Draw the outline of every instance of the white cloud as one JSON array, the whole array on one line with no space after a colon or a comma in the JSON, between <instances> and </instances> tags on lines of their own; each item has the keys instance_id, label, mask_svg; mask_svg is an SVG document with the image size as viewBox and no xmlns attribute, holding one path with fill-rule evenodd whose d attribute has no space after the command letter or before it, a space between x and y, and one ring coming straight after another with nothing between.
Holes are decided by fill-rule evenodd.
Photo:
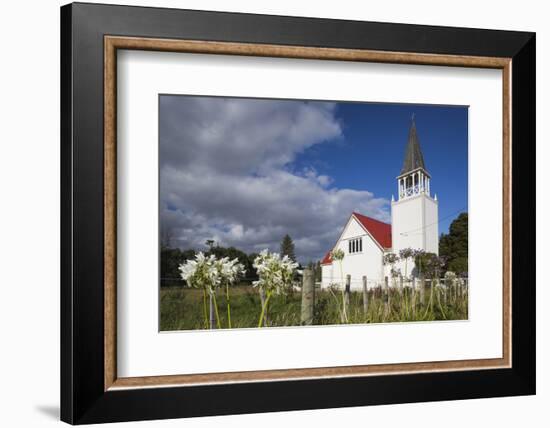
<instances>
[{"instance_id":1,"label":"white cloud","mask_svg":"<svg viewBox=\"0 0 550 428\"><path fill-rule=\"evenodd\" d=\"M289 232L295 242L297 254L302 261L319 258L332 246L348 216L355 210L388 222L388 200L374 197L371 192L330 187L333 181L331 177L319 174L313 167L307 167L299 173L292 172L288 167L300 153L315 145L343 137L341 127L335 116L335 105L331 103L264 100L252 100L178 96L161 98L161 227L170 229L175 243L183 248L202 248L206 239L213 239L222 245L233 245L245 251L258 251L266 247L277 250L282 236Z\"/></svg>"}]
</instances>

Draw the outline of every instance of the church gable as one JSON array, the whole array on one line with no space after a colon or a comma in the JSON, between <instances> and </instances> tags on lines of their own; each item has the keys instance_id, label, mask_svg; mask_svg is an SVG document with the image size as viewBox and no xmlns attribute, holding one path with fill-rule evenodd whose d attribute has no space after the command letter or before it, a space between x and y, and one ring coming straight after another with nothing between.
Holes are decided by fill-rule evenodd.
<instances>
[{"instance_id":1,"label":"church gable","mask_svg":"<svg viewBox=\"0 0 550 428\"><path fill-rule=\"evenodd\" d=\"M368 233L378 245L384 249L388 249L392 247L392 237L391 224L385 223L367 216L354 212L352 215L361 225Z\"/></svg>"},{"instance_id":2,"label":"church gable","mask_svg":"<svg viewBox=\"0 0 550 428\"><path fill-rule=\"evenodd\" d=\"M353 238L357 238L367 236L376 245L383 250L390 248L392 244L391 233L391 225L371 218L355 212L353 212L345 226L334 248L342 247L342 242ZM321 262L322 265L327 265L332 263L331 255L329 250L324 257Z\"/></svg>"},{"instance_id":3,"label":"church gable","mask_svg":"<svg viewBox=\"0 0 550 428\"><path fill-rule=\"evenodd\" d=\"M339 241L357 237L362 236L366 234L366 232L364 228L353 214L348 220L347 224L345 226L339 239Z\"/></svg>"}]
</instances>

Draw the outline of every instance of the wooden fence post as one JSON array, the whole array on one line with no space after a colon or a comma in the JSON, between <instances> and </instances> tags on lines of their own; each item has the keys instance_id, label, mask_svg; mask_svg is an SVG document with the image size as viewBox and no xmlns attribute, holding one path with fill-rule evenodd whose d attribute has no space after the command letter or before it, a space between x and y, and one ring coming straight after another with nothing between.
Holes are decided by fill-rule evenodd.
<instances>
[{"instance_id":1,"label":"wooden fence post","mask_svg":"<svg viewBox=\"0 0 550 428\"><path fill-rule=\"evenodd\" d=\"M367 277L365 276L362 277L363 289L363 304L364 314L367 314L368 310L368 296Z\"/></svg>"},{"instance_id":2,"label":"wooden fence post","mask_svg":"<svg viewBox=\"0 0 550 428\"><path fill-rule=\"evenodd\" d=\"M349 316L348 312L350 304L350 292L351 280L351 276L349 273L346 277L345 289L344 298L344 308L345 306L344 312L346 320L344 321L349 322Z\"/></svg>"},{"instance_id":3,"label":"wooden fence post","mask_svg":"<svg viewBox=\"0 0 550 428\"><path fill-rule=\"evenodd\" d=\"M301 325L313 325L314 312L315 290L315 279L313 270L309 268L305 268L303 272L302 294L301 311Z\"/></svg>"}]
</instances>

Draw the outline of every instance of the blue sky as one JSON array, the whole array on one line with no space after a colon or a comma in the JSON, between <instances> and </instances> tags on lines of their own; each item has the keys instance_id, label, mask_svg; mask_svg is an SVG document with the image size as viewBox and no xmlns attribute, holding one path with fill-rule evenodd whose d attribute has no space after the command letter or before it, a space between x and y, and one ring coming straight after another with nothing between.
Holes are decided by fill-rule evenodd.
<instances>
[{"instance_id":1,"label":"blue sky","mask_svg":"<svg viewBox=\"0 0 550 428\"><path fill-rule=\"evenodd\" d=\"M205 241L211 239L223 246L234 246L246 252L277 251L284 235L288 233L294 240L298 261L319 260L334 244L351 212L355 211L390 223L390 201L397 188L396 179L403 162L411 118L415 114L417 130L427 169L432 177L431 190L438 195L439 204L440 232L447 232L450 222L467 207L467 107L357 103L169 95L159 95L160 205L161 231L171 237L172 244L183 249L205 249Z\"/></svg>"},{"instance_id":2,"label":"blue sky","mask_svg":"<svg viewBox=\"0 0 550 428\"><path fill-rule=\"evenodd\" d=\"M419 139L427 170L432 177L431 188L432 196L437 193L439 204L440 233L447 233L450 224L459 212L466 212L468 205L468 108L463 106L443 106L408 104L354 103L337 103L336 116L342 125L343 137L326 143L314 146L298 155L294 164L296 170L311 165L321 174L329 175L333 180L333 185L340 188L367 189L378 197L391 198L392 194L397 198L397 186L395 178L399 175L404 157L411 117L414 113Z\"/></svg>"}]
</instances>

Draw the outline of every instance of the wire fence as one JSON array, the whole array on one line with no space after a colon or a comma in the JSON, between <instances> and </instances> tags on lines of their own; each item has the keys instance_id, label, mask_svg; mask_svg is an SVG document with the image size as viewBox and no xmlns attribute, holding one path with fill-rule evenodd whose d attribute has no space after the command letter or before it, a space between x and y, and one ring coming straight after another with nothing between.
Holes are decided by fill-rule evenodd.
<instances>
[{"instance_id":1,"label":"wire fence","mask_svg":"<svg viewBox=\"0 0 550 428\"><path fill-rule=\"evenodd\" d=\"M185 281L181 278L175 277L160 277L160 281L161 287L181 287L186 285ZM239 279L238 285L248 285L252 286L254 281L259 279L256 277L245 277Z\"/></svg>"},{"instance_id":2,"label":"wire fence","mask_svg":"<svg viewBox=\"0 0 550 428\"><path fill-rule=\"evenodd\" d=\"M387 286L391 288L401 288L403 287L416 288L420 287L423 281L425 287L429 288L434 285L446 288L454 286L460 286L464 288L468 288L468 278L460 277L452 279L443 277L438 279L426 279L414 278L410 279L388 278ZM330 286L334 286L340 288L345 287L348 282L352 289L357 289L362 287L364 283L364 278L350 277L348 281L345 277L344 280L337 278L332 278L329 280L315 280L315 288L325 288ZM181 278L165 277L160 277L161 286L170 287L185 286L185 282ZM382 288L386 287L386 280L373 280L366 278L367 288ZM239 280L239 285L247 285L252 286L257 277L246 277ZM299 289L302 285L302 279L297 277L294 283L294 288Z\"/></svg>"},{"instance_id":3,"label":"wire fence","mask_svg":"<svg viewBox=\"0 0 550 428\"><path fill-rule=\"evenodd\" d=\"M402 279L398 277L399 278L388 278L387 282L389 287L418 287L423 282L428 287L432 285L432 284L443 287L448 287L458 285L468 287L468 278L460 277L451 279L443 277L439 278L423 278ZM331 278L330 280L316 281L316 285L326 286L329 285L344 286L349 283L351 286L356 285L362 286L365 281L363 278L350 277L349 279ZM366 278L366 282L369 287L386 287L386 280L373 280Z\"/></svg>"},{"instance_id":4,"label":"wire fence","mask_svg":"<svg viewBox=\"0 0 550 428\"><path fill-rule=\"evenodd\" d=\"M264 326L311 325L419 321L467 319L469 294L468 285L468 278L449 276L434 279L404 278L399 277L376 280L347 276L343 280L334 278L330 281L320 282L311 269L304 269L303 275L296 275L293 287L287 287L284 292L272 299L268 315L263 320ZM258 307L254 302L262 307L262 312L268 307L262 289L247 287L255 278L248 277L237 285L244 285L240 289L232 287L226 291L231 295L232 307L231 311L234 322L238 319L245 325L254 326L262 322L262 318L251 323L249 318L255 318ZM166 298L178 300L178 304L184 304L188 299L176 289L165 288L162 292ZM185 283L181 278L160 277L166 287L170 284L185 288ZM213 329L215 311L210 304L209 326ZM194 308L188 309L191 313L200 305L200 301L188 300ZM182 312L178 310L175 317L181 316Z\"/></svg>"}]
</instances>

